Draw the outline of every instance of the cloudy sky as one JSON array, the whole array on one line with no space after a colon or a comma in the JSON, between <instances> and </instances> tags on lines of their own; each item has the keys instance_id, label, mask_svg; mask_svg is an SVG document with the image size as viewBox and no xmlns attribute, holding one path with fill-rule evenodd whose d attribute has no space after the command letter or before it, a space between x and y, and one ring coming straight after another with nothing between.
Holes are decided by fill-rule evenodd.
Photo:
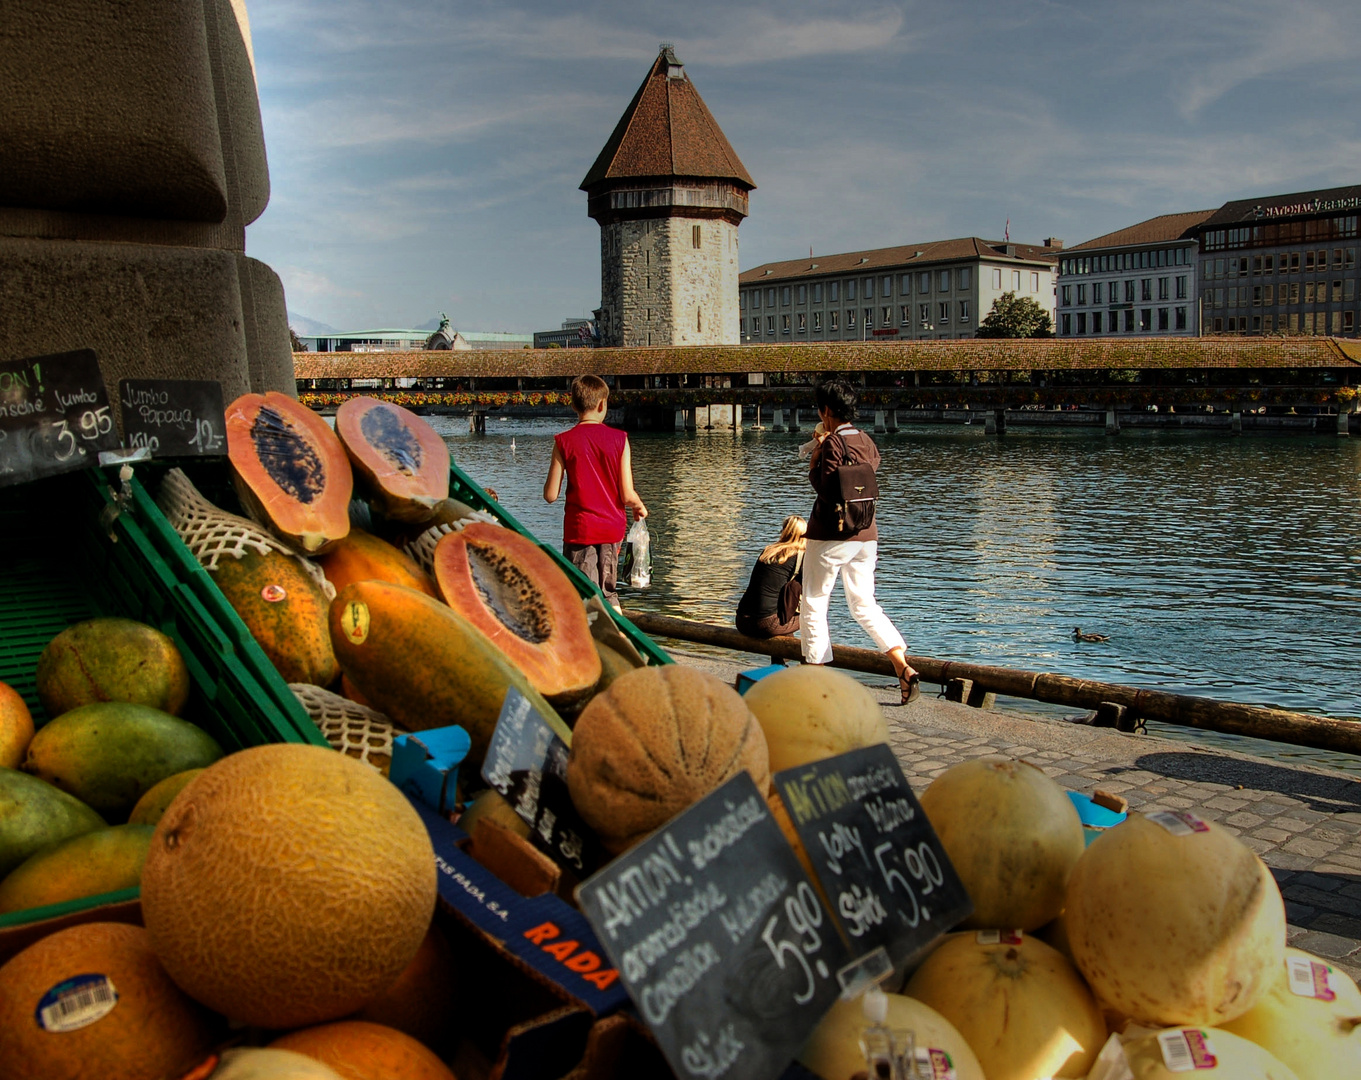
<instances>
[{"instance_id":1,"label":"cloudy sky","mask_svg":"<svg viewBox=\"0 0 1361 1080\"><path fill-rule=\"evenodd\" d=\"M1137 2L793 0L602 0L594 3L515 0L254 0L249 4L273 190L269 210L248 230L248 251L282 274L291 312L342 329L418 326L444 310L459 329L529 331L586 314L599 303L599 240L578 186L649 67L660 41L673 42L687 72L758 185L741 232L742 269L785 258L972 235L999 239L1009 217L1012 239L1033 242L1052 235L1076 243L1157 214L1216 206L1227 199L1361 182L1361 5L1352 0L1141 0Z\"/></svg>"}]
</instances>

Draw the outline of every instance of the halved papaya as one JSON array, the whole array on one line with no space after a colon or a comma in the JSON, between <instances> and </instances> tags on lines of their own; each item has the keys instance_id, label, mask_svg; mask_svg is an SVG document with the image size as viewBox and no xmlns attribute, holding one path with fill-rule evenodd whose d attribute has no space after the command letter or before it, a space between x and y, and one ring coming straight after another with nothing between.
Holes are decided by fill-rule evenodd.
<instances>
[{"instance_id":1,"label":"halved papaya","mask_svg":"<svg viewBox=\"0 0 1361 1080\"><path fill-rule=\"evenodd\" d=\"M337 592L353 581L379 580L416 589L438 599L435 587L428 574L407 555L380 538L357 528L352 528L348 536L341 540L329 551L315 560Z\"/></svg>"},{"instance_id":2,"label":"halved papaya","mask_svg":"<svg viewBox=\"0 0 1361 1080\"><path fill-rule=\"evenodd\" d=\"M536 543L508 528L475 521L441 539L434 553L434 574L441 594L448 605L484 633L554 706L569 711L589 697L602 675L602 661L596 650L583 602L568 577Z\"/></svg>"},{"instance_id":3,"label":"halved papaya","mask_svg":"<svg viewBox=\"0 0 1361 1080\"><path fill-rule=\"evenodd\" d=\"M443 440L425 420L401 406L362 395L346 400L336 412L336 433L362 481L388 518L405 521L422 521L430 518L434 505L449 496L449 452Z\"/></svg>"},{"instance_id":4,"label":"halved papaya","mask_svg":"<svg viewBox=\"0 0 1361 1080\"><path fill-rule=\"evenodd\" d=\"M284 393L272 392L242 395L226 411L228 454L234 483L240 500L250 516L302 554L316 554L328 549L349 533L349 505L353 488L353 477L345 450L323 418Z\"/></svg>"}]
</instances>

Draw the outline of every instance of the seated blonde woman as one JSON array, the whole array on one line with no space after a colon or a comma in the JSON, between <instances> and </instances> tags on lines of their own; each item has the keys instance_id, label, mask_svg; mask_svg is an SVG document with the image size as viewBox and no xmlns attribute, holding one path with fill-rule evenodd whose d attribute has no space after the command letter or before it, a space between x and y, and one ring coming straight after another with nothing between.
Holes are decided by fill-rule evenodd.
<instances>
[{"instance_id":1,"label":"seated blonde woman","mask_svg":"<svg viewBox=\"0 0 1361 1080\"><path fill-rule=\"evenodd\" d=\"M801 583L802 565L807 524L804 518L792 514L784 520L779 539L763 549L753 569L749 583L739 603L736 614L736 629L750 637L763 638L792 634L799 629L798 583L795 589L786 591L789 582ZM782 594L786 602L781 604Z\"/></svg>"}]
</instances>

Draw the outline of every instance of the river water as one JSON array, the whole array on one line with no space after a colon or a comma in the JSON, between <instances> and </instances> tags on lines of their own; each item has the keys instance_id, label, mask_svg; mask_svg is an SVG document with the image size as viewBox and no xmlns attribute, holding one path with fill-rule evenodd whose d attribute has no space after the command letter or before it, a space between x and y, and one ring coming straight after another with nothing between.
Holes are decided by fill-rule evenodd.
<instances>
[{"instance_id":1,"label":"river water","mask_svg":"<svg viewBox=\"0 0 1361 1080\"><path fill-rule=\"evenodd\" d=\"M976 427L922 427L876 436L882 453L878 598L907 640L910 653L1043 671L1342 717L1361 717L1357 646L1361 636L1360 439L1241 437L1145 432L1010 432L1000 440ZM796 447L811 435L746 430L736 437L729 432L631 435L636 486L648 507L655 570L650 590L620 592L624 605L728 625L759 548L775 538L784 515L809 512L813 498ZM503 504L544 541L561 540L562 506L541 499L554 436L568 421L488 419L486 436L469 435L466 418L433 418L458 462L476 481L496 488ZM838 587L832 606L832 639L848 644L873 645L848 615ZM1109 636L1107 644L1074 643L1074 626Z\"/></svg>"}]
</instances>

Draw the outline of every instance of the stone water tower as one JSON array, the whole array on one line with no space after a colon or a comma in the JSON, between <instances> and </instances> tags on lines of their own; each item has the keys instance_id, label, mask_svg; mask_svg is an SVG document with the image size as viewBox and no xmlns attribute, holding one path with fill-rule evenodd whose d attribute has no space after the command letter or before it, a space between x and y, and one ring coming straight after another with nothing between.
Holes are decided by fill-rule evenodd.
<instances>
[{"instance_id":1,"label":"stone water tower","mask_svg":"<svg viewBox=\"0 0 1361 1080\"><path fill-rule=\"evenodd\" d=\"M581 186L588 196L588 214L601 225L602 299L599 321L602 346L739 344L738 273L738 226L748 212L748 193L756 187L668 44L664 46Z\"/></svg>"}]
</instances>

